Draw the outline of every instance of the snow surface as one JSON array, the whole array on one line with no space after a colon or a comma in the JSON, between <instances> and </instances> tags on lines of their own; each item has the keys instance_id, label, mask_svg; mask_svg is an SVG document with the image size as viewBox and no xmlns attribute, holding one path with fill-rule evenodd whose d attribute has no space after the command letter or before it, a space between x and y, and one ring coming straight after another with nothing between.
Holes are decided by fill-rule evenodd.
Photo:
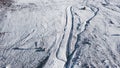
<instances>
[{"instance_id":1,"label":"snow surface","mask_svg":"<svg viewBox=\"0 0 120 68\"><path fill-rule=\"evenodd\" d=\"M12 3L8 1L4 0L2 0L6 2L5 3L1 0L0 3L0 68L120 68L120 0L13 0Z\"/></svg>"}]
</instances>

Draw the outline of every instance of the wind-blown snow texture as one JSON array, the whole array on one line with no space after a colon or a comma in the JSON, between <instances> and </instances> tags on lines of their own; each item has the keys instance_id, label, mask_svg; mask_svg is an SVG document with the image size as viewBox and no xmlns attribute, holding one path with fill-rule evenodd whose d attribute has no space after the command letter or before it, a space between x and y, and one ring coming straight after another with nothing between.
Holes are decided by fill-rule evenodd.
<instances>
[{"instance_id":1,"label":"wind-blown snow texture","mask_svg":"<svg viewBox=\"0 0 120 68\"><path fill-rule=\"evenodd\" d=\"M8 0L0 0L0 68L120 68L120 0L16 0L12 1Z\"/></svg>"}]
</instances>

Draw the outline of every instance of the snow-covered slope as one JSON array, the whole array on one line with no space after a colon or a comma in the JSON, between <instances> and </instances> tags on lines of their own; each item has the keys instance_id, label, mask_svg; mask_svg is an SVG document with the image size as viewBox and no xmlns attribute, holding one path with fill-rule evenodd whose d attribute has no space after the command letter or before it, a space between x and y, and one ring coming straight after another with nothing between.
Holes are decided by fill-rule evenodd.
<instances>
[{"instance_id":1,"label":"snow-covered slope","mask_svg":"<svg viewBox=\"0 0 120 68\"><path fill-rule=\"evenodd\" d=\"M14 1L1 0L0 3L0 57L0 68L120 68L120 1L118 0L12 0Z\"/></svg>"}]
</instances>

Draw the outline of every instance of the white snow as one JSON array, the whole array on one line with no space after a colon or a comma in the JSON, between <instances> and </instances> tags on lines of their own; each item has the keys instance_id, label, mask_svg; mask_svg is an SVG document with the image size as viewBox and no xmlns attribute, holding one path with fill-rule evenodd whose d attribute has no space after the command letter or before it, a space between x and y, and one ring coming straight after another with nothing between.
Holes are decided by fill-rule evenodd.
<instances>
[{"instance_id":1,"label":"white snow","mask_svg":"<svg viewBox=\"0 0 120 68\"><path fill-rule=\"evenodd\" d=\"M14 0L14 2L11 6L7 6L3 5L0 9L0 68L5 68L3 67L10 68L120 68L120 4L119 6L120 1L118 0L64 0ZM5 65L8 64L7 66Z\"/></svg>"}]
</instances>

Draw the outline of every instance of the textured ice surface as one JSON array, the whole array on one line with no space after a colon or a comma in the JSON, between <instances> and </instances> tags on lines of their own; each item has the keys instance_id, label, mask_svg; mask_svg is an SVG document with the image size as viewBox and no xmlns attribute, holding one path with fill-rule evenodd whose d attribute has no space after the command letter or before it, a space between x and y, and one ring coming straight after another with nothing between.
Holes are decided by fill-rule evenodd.
<instances>
[{"instance_id":1,"label":"textured ice surface","mask_svg":"<svg viewBox=\"0 0 120 68\"><path fill-rule=\"evenodd\" d=\"M120 68L120 0L12 0L0 0L0 68Z\"/></svg>"}]
</instances>

